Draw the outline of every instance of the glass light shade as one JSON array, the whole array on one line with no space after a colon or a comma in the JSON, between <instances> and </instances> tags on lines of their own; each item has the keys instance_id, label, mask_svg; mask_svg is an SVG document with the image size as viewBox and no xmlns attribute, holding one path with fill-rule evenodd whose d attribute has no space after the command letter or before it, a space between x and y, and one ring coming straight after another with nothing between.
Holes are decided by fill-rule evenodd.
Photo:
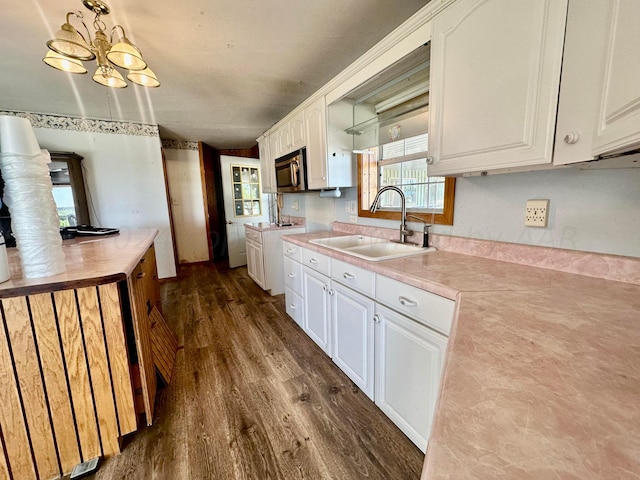
<instances>
[{"instance_id":1,"label":"glass light shade","mask_svg":"<svg viewBox=\"0 0 640 480\"><path fill-rule=\"evenodd\" d=\"M141 53L126 37L122 37L119 41L110 48L106 55L108 60L115 65L124 69L133 70L142 70L147 67L146 63L143 59Z\"/></svg>"},{"instance_id":2,"label":"glass light shade","mask_svg":"<svg viewBox=\"0 0 640 480\"><path fill-rule=\"evenodd\" d=\"M157 78L154 72L149 68L143 70L131 71L127 74L127 78L132 82L142 86L149 87L157 87L161 85Z\"/></svg>"},{"instance_id":3,"label":"glass light shade","mask_svg":"<svg viewBox=\"0 0 640 480\"><path fill-rule=\"evenodd\" d=\"M92 60L96 58L90 47L76 29L70 23L65 23L57 33L55 37L47 42L47 46L56 53L80 60Z\"/></svg>"},{"instance_id":4,"label":"glass light shade","mask_svg":"<svg viewBox=\"0 0 640 480\"><path fill-rule=\"evenodd\" d=\"M122 76L118 71L112 68L105 69L105 68L99 66L93 76L93 80L100 84L108 87L117 88L125 88L127 85Z\"/></svg>"},{"instance_id":5,"label":"glass light shade","mask_svg":"<svg viewBox=\"0 0 640 480\"><path fill-rule=\"evenodd\" d=\"M50 66L59 70L71 73L82 74L87 73L87 71L80 60L61 55L51 50L49 50L43 59L43 62Z\"/></svg>"}]
</instances>

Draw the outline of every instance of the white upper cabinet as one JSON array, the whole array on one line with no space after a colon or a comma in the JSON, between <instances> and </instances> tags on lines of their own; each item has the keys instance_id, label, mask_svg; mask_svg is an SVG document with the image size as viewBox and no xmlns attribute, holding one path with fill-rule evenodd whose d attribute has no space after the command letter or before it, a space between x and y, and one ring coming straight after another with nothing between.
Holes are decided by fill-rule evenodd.
<instances>
[{"instance_id":1,"label":"white upper cabinet","mask_svg":"<svg viewBox=\"0 0 640 480\"><path fill-rule=\"evenodd\" d=\"M306 144L306 139L304 119L304 110L301 110L288 120L278 126L276 130L278 147L278 156L273 158L275 158L282 156L304 147Z\"/></svg>"},{"instance_id":2,"label":"white upper cabinet","mask_svg":"<svg viewBox=\"0 0 640 480\"><path fill-rule=\"evenodd\" d=\"M270 158L272 163L278 158L284 154L280 148L279 136L277 130L272 130L268 137L269 151Z\"/></svg>"},{"instance_id":3,"label":"white upper cabinet","mask_svg":"<svg viewBox=\"0 0 640 480\"><path fill-rule=\"evenodd\" d=\"M291 151L293 151L305 147L306 143L305 127L304 118L304 110L302 110L293 117L290 122L290 129Z\"/></svg>"},{"instance_id":4,"label":"white upper cabinet","mask_svg":"<svg viewBox=\"0 0 640 480\"><path fill-rule=\"evenodd\" d=\"M270 154L269 143L269 135L265 134L258 139L258 144L259 152L262 187L262 193L276 193L277 189L275 178L274 158Z\"/></svg>"},{"instance_id":5,"label":"white upper cabinet","mask_svg":"<svg viewBox=\"0 0 640 480\"><path fill-rule=\"evenodd\" d=\"M570 2L568 10L561 80L553 161L554 165L561 165L594 160L593 143L598 112L601 85L605 61L605 52L607 37L609 0L596 0L585 2Z\"/></svg>"},{"instance_id":6,"label":"white upper cabinet","mask_svg":"<svg viewBox=\"0 0 640 480\"><path fill-rule=\"evenodd\" d=\"M593 148L593 153L597 155L623 151L640 146L640 28L638 24L640 17L640 0L610 0L605 2L607 21L606 56L599 98L600 102Z\"/></svg>"},{"instance_id":7,"label":"white upper cabinet","mask_svg":"<svg viewBox=\"0 0 640 480\"><path fill-rule=\"evenodd\" d=\"M305 109L305 129L307 144L307 181L309 189L318 189L355 186L355 162L352 155L353 143L353 137L345 131L352 123L353 108L349 102L338 101L327 107L324 96L314 102Z\"/></svg>"},{"instance_id":8,"label":"white upper cabinet","mask_svg":"<svg viewBox=\"0 0 640 480\"><path fill-rule=\"evenodd\" d=\"M324 95L315 101L305 109L305 131L307 142L306 164L307 172L307 180L308 188L313 189L320 189L327 186L326 139L326 108Z\"/></svg>"},{"instance_id":9,"label":"white upper cabinet","mask_svg":"<svg viewBox=\"0 0 640 480\"><path fill-rule=\"evenodd\" d=\"M291 139L290 122L286 122L276 130L277 134L278 142L278 149L280 153L279 156L285 155L291 152Z\"/></svg>"},{"instance_id":10,"label":"white upper cabinet","mask_svg":"<svg viewBox=\"0 0 640 480\"><path fill-rule=\"evenodd\" d=\"M448 175L551 163L567 8L567 0L458 0L433 19L431 46L430 120L429 151L433 164L430 168L430 175Z\"/></svg>"}]
</instances>

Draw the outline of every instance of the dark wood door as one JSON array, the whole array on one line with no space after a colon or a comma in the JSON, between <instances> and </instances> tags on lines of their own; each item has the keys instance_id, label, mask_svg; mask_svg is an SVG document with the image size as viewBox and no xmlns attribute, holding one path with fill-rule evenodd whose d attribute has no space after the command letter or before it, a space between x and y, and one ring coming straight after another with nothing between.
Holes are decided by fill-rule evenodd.
<instances>
[{"instance_id":1,"label":"dark wood door","mask_svg":"<svg viewBox=\"0 0 640 480\"><path fill-rule=\"evenodd\" d=\"M222 195L222 190L219 153L216 149L202 142L199 142L200 165L203 193L203 198L205 210L205 217L209 255L209 260L213 260L217 261L227 258L227 247L225 223L224 205Z\"/></svg>"}]
</instances>

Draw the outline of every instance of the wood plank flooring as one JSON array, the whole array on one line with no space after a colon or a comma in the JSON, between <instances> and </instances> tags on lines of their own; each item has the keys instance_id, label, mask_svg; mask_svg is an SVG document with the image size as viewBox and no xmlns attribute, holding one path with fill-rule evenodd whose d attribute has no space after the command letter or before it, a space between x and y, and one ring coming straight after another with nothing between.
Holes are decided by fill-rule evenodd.
<instances>
[{"instance_id":1,"label":"wood plank flooring","mask_svg":"<svg viewBox=\"0 0 640 480\"><path fill-rule=\"evenodd\" d=\"M229 269L219 265L196 265L182 269L178 279L161 285L164 314L180 345L171 384L159 392L153 426L141 429L126 440L122 453L105 461L93 478L97 480L118 479L202 480L333 479L363 479L406 480L419 478L424 456L332 362L285 313L283 296L270 297L248 278L245 268Z\"/></svg>"}]
</instances>

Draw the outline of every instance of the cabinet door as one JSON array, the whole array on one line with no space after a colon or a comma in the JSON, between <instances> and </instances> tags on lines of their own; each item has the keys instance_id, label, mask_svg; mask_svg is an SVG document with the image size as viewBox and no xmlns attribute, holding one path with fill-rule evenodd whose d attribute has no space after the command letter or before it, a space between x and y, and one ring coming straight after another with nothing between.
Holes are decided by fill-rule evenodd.
<instances>
[{"instance_id":1,"label":"cabinet door","mask_svg":"<svg viewBox=\"0 0 640 480\"><path fill-rule=\"evenodd\" d=\"M283 154L280 148L279 140L277 131L272 131L268 137L269 151L270 157L273 162L277 159L283 155ZM273 185L275 189L278 185ZM274 178L275 176L275 170L274 172ZM274 180L275 183L275 177Z\"/></svg>"},{"instance_id":2,"label":"cabinet door","mask_svg":"<svg viewBox=\"0 0 640 480\"><path fill-rule=\"evenodd\" d=\"M270 154L268 137L261 137L258 142L259 149L260 165L262 189L262 193L276 193L277 189L275 179L275 171L273 158Z\"/></svg>"},{"instance_id":3,"label":"cabinet door","mask_svg":"<svg viewBox=\"0 0 640 480\"><path fill-rule=\"evenodd\" d=\"M373 325L374 301L332 281L331 295L332 341L332 358L336 364L369 398L374 399L374 381L373 377L374 367L374 333Z\"/></svg>"},{"instance_id":4,"label":"cabinet door","mask_svg":"<svg viewBox=\"0 0 640 480\"><path fill-rule=\"evenodd\" d=\"M615 0L609 2L609 17L607 47L607 53L600 97L600 108L594 146L594 154L605 154L640 146L640 63L639 59L640 29L637 22L640 17L640 3L636 0Z\"/></svg>"},{"instance_id":5,"label":"cabinet door","mask_svg":"<svg viewBox=\"0 0 640 480\"><path fill-rule=\"evenodd\" d=\"M250 278L252 278L261 288L265 289L266 287L264 280L264 273L262 249L262 245L250 241L246 241L247 259L247 272Z\"/></svg>"},{"instance_id":6,"label":"cabinet door","mask_svg":"<svg viewBox=\"0 0 640 480\"><path fill-rule=\"evenodd\" d=\"M375 328L376 341L375 368L375 403L424 453L427 445L440 384L441 374L448 338L422 325L380 305L376 305Z\"/></svg>"},{"instance_id":7,"label":"cabinet door","mask_svg":"<svg viewBox=\"0 0 640 480\"><path fill-rule=\"evenodd\" d=\"M279 147L280 155L285 155L292 151L291 145L290 122L286 122L277 129L278 143Z\"/></svg>"},{"instance_id":8,"label":"cabinet door","mask_svg":"<svg viewBox=\"0 0 640 480\"><path fill-rule=\"evenodd\" d=\"M434 19L431 47L430 126L429 151L434 163L430 168L430 175L454 174L550 163L554 136L567 5L567 0L534 0L523 2L508 0L458 0Z\"/></svg>"},{"instance_id":9,"label":"cabinet door","mask_svg":"<svg viewBox=\"0 0 640 480\"><path fill-rule=\"evenodd\" d=\"M302 297L288 286L285 286L285 303L286 313L295 321L297 325L304 329L304 301Z\"/></svg>"},{"instance_id":10,"label":"cabinet door","mask_svg":"<svg viewBox=\"0 0 640 480\"><path fill-rule=\"evenodd\" d=\"M326 120L325 99L322 97L305 109L305 129L307 144L306 152L307 156L306 162L308 185L309 189L319 189L327 186L326 130Z\"/></svg>"},{"instance_id":11,"label":"cabinet door","mask_svg":"<svg viewBox=\"0 0 640 480\"><path fill-rule=\"evenodd\" d=\"M298 113L291 119L290 124L291 147L292 151L304 147L306 144L305 140L306 138L305 131L304 114L304 110Z\"/></svg>"},{"instance_id":12,"label":"cabinet door","mask_svg":"<svg viewBox=\"0 0 640 480\"><path fill-rule=\"evenodd\" d=\"M605 50L608 36L609 14L611 2L607 0L597 0L585 2L570 2L568 10L559 99L553 162L554 166L594 160L593 147L600 97L600 91L605 62Z\"/></svg>"},{"instance_id":13,"label":"cabinet door","mask_svg":"<svg viewBox=\"0 0 640 480\"><path fill-rule=\"evenodd\" d=\"M149 306L148 293L145 288L144 272L140 262L128 279L129 294L131 303L134 332L138 357L138 364L142 388L142 392L147 425L151 425L153 421L154 404L156 395L157 383L153 359L151 340L151 321L149 317Z\"/></svg>"},{"instance_id":14,"label":"cabinet door","mask_svg":"<svg viewBox=\"0 0 640 480\"><path fill-rule=\"evenodd\" d=\"M304 329L307 334L313 340L329 355L331 355L330 332L329 285L329 278L306 267L303 267Z\"/></svg>"}]
</instances>

